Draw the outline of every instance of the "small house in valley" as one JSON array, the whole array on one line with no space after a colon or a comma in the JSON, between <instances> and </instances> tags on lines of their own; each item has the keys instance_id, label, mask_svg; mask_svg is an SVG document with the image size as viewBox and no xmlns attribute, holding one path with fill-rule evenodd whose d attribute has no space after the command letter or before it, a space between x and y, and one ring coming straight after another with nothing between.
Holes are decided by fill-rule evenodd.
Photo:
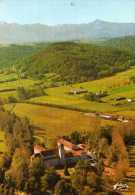
<instances>
[{"instance_id":1,"label":"small house in valley","mask_svg":"<svg viewBox=\"0 0 135 195\"><path fill-rule=\"evenodd\" d=\"M70 95L74 95L86 93L88 92L88 90L81 88L77 89L73 89L70 91L69 92Z\"/></svg>"}]
</instances>

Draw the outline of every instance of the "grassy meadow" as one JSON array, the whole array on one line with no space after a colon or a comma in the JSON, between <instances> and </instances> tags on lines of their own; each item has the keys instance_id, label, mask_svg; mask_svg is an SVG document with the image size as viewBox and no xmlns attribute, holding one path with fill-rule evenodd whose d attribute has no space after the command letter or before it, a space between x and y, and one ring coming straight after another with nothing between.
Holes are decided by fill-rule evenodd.
<instances>
[{"instance_id":1,"label":"grassy meadow","mask_svg":"<svg viewBox=\"0 0 135 195\"><path fill-rule=\"evenodd\" d=\"M35 137L41 140L46 140L44 139L49 138L51 140L59 136L71 134L70 133L77 130L80 131L93 131L98 128L107 124L113 125L116 123L113 121L102 120L94 116L87 116L85 113L81 112L57 108L45 106L34 105L23 103L18 103L20 104L16 104L13 110L17 115L23 117L27 117L29 118L31 122L36 128L35 133ZM6 110L12 110L13 106L14 105L5 105Z\"/></svg>"},{"instance_id":2,"label":"grassy meadow","mask_svg":"<svg viewBox=\"0 0 135 195\"><path fill-rule=\"evenodd\" d=\"M30 79L18 79L18 77L17 73L8 73L4 72L6 73L0 73L0 97L5 100L7 100L9 96L13 96L15 97L17 96L16 92L17 88L22 86L27 88L34 85L34 84L38 82L39 81L37 81Z\"/></svg>"},{"instance_id":3,"label":"grassy meadow","mask_svg":"<svg viewBox=\"0 0 135 195\"><path fill-rule=\"evenodd\" d=\"M111 124L112 121L103 120L96 118L93 116L87 116L84 112L101 112L106 113L117 114L130 117L134 117L135 111L135 102L127 102L126 100L122 100L120 105L116 105L116 101L115 98L120 97L135 98L135 85L130 80L131 77L135 75L135 66L127 71L119 73L114 76L109 77L98 80L64 86L49 88L44 89L47 94L43 96L32 98L21 103L13 104L6 104L5 108L14 112L18 115L23 117L25 116L29 118L31 122L37 127L35 133L35 137L41 140L45 140L46 136L50 139L56 138L58 136L64 135L76 130L83 131L85 130L90 131L95 129L95 123L98 125ZM10 89L15 88L15 91L8 91L0 92L0 97L3 99L8 99L9 96L17 97L16 89L20 86L27 87L34 86L34 84L40 82L40 80L24 79L14 81L0 83L0 89ZM82 88L95 93L106 90L109 95L102 99L102 103L94 101L89 101L84 98L84 94L76 95L69 95L68 93L73 89L77 89ZM17 76L13 73L6 75L0 74L0 80L5 80L14 78ZM92 121L96 120L96 122Z\"/></svg>"},{"instance_id":4,"label":"grassy meadow","mask_svg":"<svg viewBox=\"0 0 135 195\"><path fill-rule=\"evenodd\" d=\"M117 112L134 111L134 103L122 102L121 101L121 105L114 105L117 103L114 99L118 97L135 98L135 84L133 84L130 80L131 77L135 75L135 67L125 72L124 72L116 74L115 76L109 77L103 79L82 83L74 84L74 85L51 88L46 89L48 96L44 96L30 99L30 102L37 103L47 103L51 105L57 105L69 108L87 111L109 112ZM102 99L104 101L101 103L93 101L88 101L84 99L83 95L68 95L68 92L73 89L80 89L78 88L83 88L89 91L90 92L94 92L96 93L100 91L104 91L104 90L108 92L108 96Z\"/></svg>"}]
</instances>

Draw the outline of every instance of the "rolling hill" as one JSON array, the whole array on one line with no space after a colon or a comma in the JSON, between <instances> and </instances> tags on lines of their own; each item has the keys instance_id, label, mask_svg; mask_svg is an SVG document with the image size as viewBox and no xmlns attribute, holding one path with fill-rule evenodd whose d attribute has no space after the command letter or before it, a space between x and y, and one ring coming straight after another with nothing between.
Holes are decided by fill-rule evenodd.
<instances>
[{"instance_id":1,"label":"rolling hill","mask_svg":"<svg viewBox=\"0 0 135 195\"><path fill-rule=\"evenodd\" d=\"M20 59L25 58L36 53L37 52L41 50L41 49L46 47L46 44L41 44L25 45L15 45L11 44L13 45L4 45L6 46L0 45L0 68L4 67L2 68L8 67L17 63L17 61L22 60Z\"/></svg>"},{"instance_id":2,"label":"rolling hill","mask_svg":"<svg viewBox=\"0 0 135 195\"><path fill-rule=\"evenodd\" d=\"M21 60L18 64L19 68L21 67L28 76L40 78L39 77L43 77L47 73L55 73L60 76L60 80L66 81L68 83L81 82L91 80L110 75L128 68L132 59L132 55L125 51L121 51L117 49L114 49L102 46L98 46L93 44L88 44L69 42L64 42L60 43L55 43L50 45L46 48L31 57Z\"/></svg>"},{"instance_id":3,"label":"rolling hill","mask_svg":"<svg viewBox=\"0 0 135 195\"><path fill-rule=\"evenodd\" d=\"M85 24L69 24L63 25L49 26L41 24L30 24L22 25L14 23L10 23L2 22L0 24L0 43L9 44L13 43L17 44L18 43L49 42L64 41L68 41L86 39L110 38L124 36L135 35L135 24L133 23L116 23L108 22L100 20L95 20L95 21Z\"/></svg>"},{"instance_id":4,"label":"rolling hill","mask_svg":"<svg viewBox=\"0 0 135 195\"><path fill-rule=\"evenodd\" d=\"M127 51L134 54L132 55L135 55L135 36L128 36L124 37L121 37L110 39L102 43L103 45L111 47L120 49L121 50Z\"/></svg>"}]
</instances>

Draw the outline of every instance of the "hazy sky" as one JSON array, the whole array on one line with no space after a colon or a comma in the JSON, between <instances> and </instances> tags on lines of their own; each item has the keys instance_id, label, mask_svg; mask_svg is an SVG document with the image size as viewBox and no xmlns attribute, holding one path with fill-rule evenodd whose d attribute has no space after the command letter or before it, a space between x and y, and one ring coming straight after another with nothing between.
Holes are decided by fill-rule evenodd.
<instances>
[{"instance_id":1,"label":"hazy sky","mask_svg":"<svg viewBox=\"0 0 135 195\"><path fill-rule=\"evenodd\" d=\"M135 0L0 0L0 21L13 22L24 24L29 23L41 23L50 25L70 23L87 23L92 21L98 19L109 21L120 22L135 22Z\"/></svg>"}]
</instances>

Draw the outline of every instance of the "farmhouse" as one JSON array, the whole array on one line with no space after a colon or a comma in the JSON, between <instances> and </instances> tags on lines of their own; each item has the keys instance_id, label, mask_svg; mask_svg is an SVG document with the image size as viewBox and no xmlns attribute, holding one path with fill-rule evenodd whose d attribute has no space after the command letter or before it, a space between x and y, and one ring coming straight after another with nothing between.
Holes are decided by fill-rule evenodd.
<instances>
[{"instance_id":1,"label":"farmhouse","mask_svg":"<svg viewBox=\"0 0 135 195\"><path fill-rule=\"evenodd\" d=\"M127 101L130 102L135 102L135 101L134 97L133 99L128 98Z\"/></svg>"},{"instance_id":2,"label":"farmhouse","mask_svg":"<svg viewBox=\"0 0 135 195\"><path fill-rule=\"evenodd\" d=\"M73 156L80 156L78 157L85 155L83 156L88 155L88 151L86 149L85 145L83 144L76 145L71 143L71 142L68 141L62 138L60 139L59 139L57 143L58 147L59 148L62 144L63 146L63 148L66 154L67 153L69 152L73 154Z\"/></svg>"},{"instance_id":3,"label":"farmhouse","mask_svg":"<svg viewBox=\"0 0 135 195\"><path fill-rule=\"evenodd\" d=\"M78 89L74 89L69 92L70 95L75 95L85 93L89 92L85 89L80 89L82 88Z\"/></svg>"},{"instance_id":4,"label":"farmhouse","mask_svg":"<svg viewBox=\"0 0 135 195\"><path fill-rule=\"evenodd\" d=\"M35 146L34 144L34 151L32 157L32 159L38 156L39 158L39 156L43 158L45 163L47 167L52 167L50 166L57 167L63 167L65 164L65 162L69 164L67 165L73 167L78 161L79 160L83 159L92 160L92 158L91 153L87 150L85 145L83 144L76 145L67 140L63 139L65 138L59 138L57 142L57 147L53 149L49 150L45 148L42 146L36 144Z\"/></svg>"}]
</instances>

